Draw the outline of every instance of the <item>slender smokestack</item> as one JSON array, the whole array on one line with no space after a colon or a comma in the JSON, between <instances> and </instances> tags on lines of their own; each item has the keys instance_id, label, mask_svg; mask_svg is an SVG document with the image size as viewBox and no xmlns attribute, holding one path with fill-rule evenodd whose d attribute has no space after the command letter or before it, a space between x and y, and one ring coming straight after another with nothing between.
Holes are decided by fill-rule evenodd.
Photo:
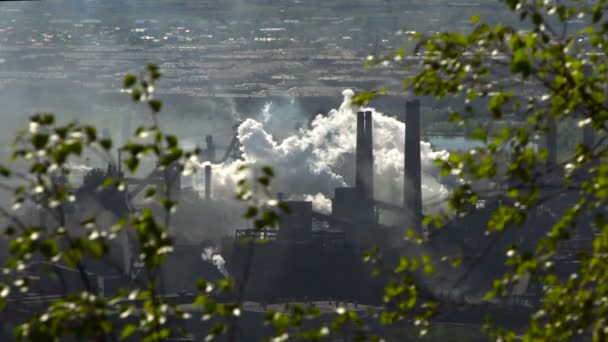
<instances>
[{"instance_id":1,"label":"slender smokestack","mask_svg":"<svg viewBox=\"0 0 608 342\"><path fill-rule=\"evenodd\" d=\"M211 135L207 135L206 138L206 155L207 161L214 163L215 161L215 146L213 140L213 136Z\"/></svg>"},{"instance_id":2,"label":"slender smokestack","mask_svg":"<svg viewBox=\"0 0 608 342\"><path fill-rule=\"evenodd\" d=\"M206 165L204 169L205 181L205 200L210 200L211 198L211 165Z\"/></svg>"},{"instance_id":3,"label":"slender smokestack","mask_svg":"<svg viewBox=\"0 0 608 342\"><path fill-rule=\"evenodd\" d=\"M360 190L364 188L364 184L363 182L364 176L365 152L365 144L366 136L365 138L364 116L364 112L357 112L357 124L356 147L356 167L355 184L356 188Z\"/></svg>"},{"instance_id":4,"label":"slender smokestack","mask_svg":"<svg viewBox=\"0 0 608 342\"><path fill-rule=\"evenodd\" d=\"M583 144L589 148L592 149L595 143L595 133L593 128L590 124L586 124L588 125L583 126L582 133L582 144Z\"/></svg>"},{"instance_id":5,"label":"slender smokestack","mask_svg":"<svg viewBox=\"0 0 608 342\"><path fill-rule=\"evenodd\" d=\"M128 110L126 114L125 112L123 116L122 114L123 121L122 144L125 145L127 144L129 139L131 136L132 132L130 131L131 119L131 114Z\"/></svg>"},{"instance_id":6,"label":"slender smokestack","mask_svg":"<svg viewBox=\"0 0 608 342\"><path fill-rule=\"evenodd\" d=\"M421 182L420 136L420 100L406 101L406 107L405 120L406 126L405 135L404 180L404 206L407 213L407 229L414 228L417 232L421 232L422 220L422 205Z\"/></svg>"},{"instance_id":7,"label":"slender smokestack","mask_svg":"<svg viewBox=\"0 0 608 342\"><path fill-rule=\"evenodd\" d=\"M118 162L117 160L118 165L117 169L118 175L118 177L122 177L122 150L120 149L118 149Z\"/></svg>"},{"instance_id":8,"label":"slender smokestack","mask_svg":"<svg viewBox=\"0 0 608 342\"><path fill-rule=\"evenodd\" d=\"M593 149L596 142L596 135L594 129L590 123L582 127L582 139L581 143L586 146L590 149ZM583 176L583 180L587 178L584 176L588 176L589 169L596 167L601 163L598 157L591 159L588 165L590 167L584 168L587 170Z\"/></svg>"},{"instance_id":9,"label":"slender smokestack","mask_svg":"<svg viewBox=\"0 0 608 342\"><path fill-rule=\"evenodd\" d=\"M591 124L583 125L582 136L582 144L586 146L590 149L594 148L595 140L595 132ZM583 72L586 77L593 77L593 67L590 65L585 65L583 68ZM591 166L597 166L599 163L599 159L597 158L591 162ZM580 119L586 119L583 115Z\"/></svg>"},{"instance_id":10,"label":"slender smokestack","mask_svg":"<svg viewBox=\"0 0 608 342\"><path fill-rule=\"evenodd\" d=\"M366 139L365 146L365 165L364 176L365 194L368 199L373 199L374 195L374 171L373 143L373 139L372 134L373 130L372 119L372 111L365 111L365 135Z\"/></svg>"},{"instance_id":11,"label":"slender smokestack","mask_svg":"<svg viewBox=\"0 0 608 342\"><path fill-rule=\"evenodd\" d=\"M547 171L552 172L557 164L557 127L556 123L554 119L550 119L548 124L549 128L549 132L547 132L546 141L546 146L548 153L547 162L546 160Z\"/></svg>"}]
</instances>

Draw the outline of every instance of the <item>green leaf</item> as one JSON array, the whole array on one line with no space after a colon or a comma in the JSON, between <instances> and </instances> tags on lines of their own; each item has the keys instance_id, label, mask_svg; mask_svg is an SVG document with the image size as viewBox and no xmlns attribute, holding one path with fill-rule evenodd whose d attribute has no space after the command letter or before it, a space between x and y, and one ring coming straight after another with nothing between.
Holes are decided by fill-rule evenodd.
<instances>
[{"instance_id":1,"label":"green leaf","mask_svg":"<svg viewBox=\"0 0 608 342\"><path fill-rule=\"evenodd\" d=\"M106 150L110 150L112 147L112 140L110 139L101 139L99 142L100 146Z\"/></svg>"},{"instance_id":2,"label":"green leaf","mask_svg":"<svg viewBox=\"0 0 608 342\"><path fill-rule=\"evenodd\" d=\"M268 166L264 166L262 169L263 173L267 176L269 177L273 177L274 175L273 169L272 168Z\"/></svg>"},{"instance_id":3,"label":"green leaf","mask_svg":"<svg viewBox=\"0 0 608 342\"><path fill-rule=\"evenodd\" d=\"M33 147L37 150L39 150L46 146L50 138L48 134L36 134L32 135L31 140Z\"/></svg>"},{"instance_id":4,"label":"green leaf","mask_svg":"<svg viewBox=\"0 0 608 342\"><path fill-rule=\"evenodd\" d=\"M486 132L480 127L476 127L471 134L471 139L480 141L485 142L487 138Z\"/></svg>"},{"instance_id":5,"label":"green leaf","mask_svg":"<svg viewBox=\"0 0 608 342\"><path fill-rule=\"evenodd\" d=\"M6 236L10 236L14 234L15 234L16 230L14 227L8 226L10 227L6 227L4 233Z\"/></svg>"},{"instance_id":6,"label":"green leaf","mask_svg":"<svg viewBox=\"0 0 608 342\"><path fill-rule=\"evenodd\" d=\"M149 64L146 66L146 70L151 73L158 72L159 69L157 65L151 64Z\"/></svg>"},{"instance_id":7,"label":"green leaf","mask_svg":"<svg viewBox=\"0 0 608 342\"><path fill-rule=\"evenodd\" d=\"M137 170L139 163L139 161L137 157L130 157L125 160L125 164L129 170L129 171L133 173Z\"/></svg>"},{"instance_id":8,"label":"green leaf","mask_svg":"<svg viewBox=\"0 0 608 342\"><path fill-rule=\"evenodd\" d=\"M86 134L89 141L95 141L97 137L96 130L96 128L92 126L86 126L85 129Z\"/></svg>"},{"instance_id":9,"label":"green leaf","mask_svg":"<svg viewBox=\"0 0 608 342\"><path fill-rule=\"evenodd\" d=\"M76 249L69 249L63 252L63 258L67 266L71 268L75 269L80 261L82 255L80 250Z\"/></svg>"},{"instance_id":10,"label":"green leaf","mask_svg":"<svg viewBox=\"0 0 608 342\"><path fill-rule=\"evenodd\" d=\"M514 51L514 55L510 66L512 72L522 74L523 77L526 78L531 74L532 67L531 62L524 48L520 48Z\"/></svg>"},{"instance_id":11,"label":"green leaf","mask_svg":"<svg viewBox=\"0 0 608 342\"><path fill-rule=\"evenodd\" d=\"M6 177L10 177L11 173L11 171L7 168L3 166L0 166L0 175Z\"/></svg>"},{"instance_id":12,"label":"green leaf","mask_svg":"<svg viewBox=\"0 0 608 342\"><path fill-rule=\"evenodd\" d=\"M142 94L142 93L140 89L135 88L133 89L132 90L132 100L136 102L141 100Z\"/></svg>"},{"instance_id":13,"label":"green leaf","mask_svg":"<svg viewBox=\"0 0 608 342\"><path fill-rule=\"evenodd\" d=\"M128 89L132 87L137 81L137 77L134 75L129 73L129 74L126 75L124 79L123 86L124 89Z\"/></svg>"},{"instance_id":14,"label":"green leaf","mask_svg":"<svg viewBox=\"0 0 608 342\"><path fill-rule=\"evenodd\" d=\"M144 198L149 199L155 196L156 194L156 188L152 187L151 187L147 188Z\"/></svg>"},{"instance_id":15,"label":"green leaf","mask_svg":"<svg viewBox=\"0 0 608 342\"><path fill-rule=\"evenodd\" d=\"M132 335L135 331L136 333L137 327L133 324L127 324L124 328L122 332L120 337L121 339L125 339Z\"/></svg>"},{"instance_id":16,"label":"green leaf","mask_svg":"<svg viewBox=\"0 0 608 342\"><path fill-rule=\"evenodd\" d=\"M167 142L169 148L172 148L177 147L178 143L176 136L172 135L166 135L165 138Z\"/></svg>"},{"instance_id":17,"label":"green leaf","mask_svg":"<svg viewBox=\"0 0 608 342\"><path fill-rule=\"evenodd\" d=\"M157 113L161 110L162 106L162 102L161 101L157 99L153 99L148 102L149 106L153 112Z\"/></svg>"},{"instance_id":18,"label":"green leaf","mask_svg":"<svg viewBox=\"0 0 608 342\"><path fill-rule=\"evenodd\" d=\"M372 100L375 95L375 91L371 91L367 92L361 92L355 96L353 100L353 104L360 106L362 106L366 104L370 101Z\"/></svg>"},{"instance_id":19,"label":"green leaf","mask_svg":"<svg viewBox=\"0 0 608 342\"><path fill-rule=\"evenodd\" d=\"M249 206L251 207L248 207L247 211L244 216L246 219L250 219L256 217L258 213L258 208L254 206Z\"/></svg>"}]
</instances>

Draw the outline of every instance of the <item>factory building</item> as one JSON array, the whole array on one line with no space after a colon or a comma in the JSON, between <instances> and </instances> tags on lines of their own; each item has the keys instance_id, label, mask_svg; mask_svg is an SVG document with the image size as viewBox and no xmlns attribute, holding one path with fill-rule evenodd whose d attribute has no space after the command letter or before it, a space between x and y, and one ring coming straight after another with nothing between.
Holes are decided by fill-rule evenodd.
<instances>
[{"instance_id":1,"label":"factory building","mask_svg":"<svg viewBox=\"0 0 608 342\"><path fill-rule=\"evenodd\" d=\"M406 233L402 227L388 227L380 224L377 203L374 197L374 178L373 115L371 111L357 112L355 186L336 188L332 202L332 212L328 216L314 212L310 201L286 201L291 213L282 215L278 231L270 229L247 229L237 230L234 240L222 248L229 253L228 265L237 281L248 281L248 294L252 300L271 300L278 297L287 298L291 297L332 298L342 300L377 301L380 296L384 279L371 277L371 266L363 263L362 254L371 247L378 246L384 249L387 255L398 254L391 242L397 237ZM422 216L421 189L419 113L420 101L407 102L407 119L405 172L404 177L405 207L395 206L403 218L403 222L419 229ZM251 244L242 244L244 238L265 239L266 243L255 246L253 252ZM251 273L245 271L249 266Z\"/></svg>"}]
</instances>

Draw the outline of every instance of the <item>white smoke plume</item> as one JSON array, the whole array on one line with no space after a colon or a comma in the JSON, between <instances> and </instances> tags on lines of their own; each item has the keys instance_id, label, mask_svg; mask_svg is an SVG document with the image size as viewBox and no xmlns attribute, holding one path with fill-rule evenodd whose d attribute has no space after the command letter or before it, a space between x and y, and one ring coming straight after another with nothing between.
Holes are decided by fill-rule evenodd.
<instances>
[{"instance_id":1,"label":"white smoke plume","mask_svg":"<svg viewBox=\"0 0 608 342\"><path fill-rule=\"evenodd\" d=\"M66 164L66 168L70 170L70 176L68 180L70 183L75 184L80 184L84 181L84 176L93 169L92 167L84 164L70 163Z\"/></svg>"},{"instance_id":2,"label":"white smoke plume","mask_svg":"<svg viewBox=\"0 0 608 342\"><path fill-rule=\"evenodd\" d=\"M356 112L360 108L353 108L352 101L354 94L353 90L344 90L344 99L339 109L330 111L327 115L317 115L308 128L302 128L280 141L275 140L267 128L268 123L281 119L280 115L274 115L271 104L265 107L260 120L248 119L241 123L238 129L238 137L242 145L243 161L212 165L213 174L212 191L215 198L233 198L237 179L236 170L240 164L271 165L275 170L276 177L273 181L273 191L286 193L290 199L312 200L314 209L329 214L334 188L347 186L346 170L354 170L354 155L356 147ZM371 109L364 109L373 111L373 130L375 185L375 198L397 204L402 203L403 187L405 124L396 119ZM421 142L422 193L425 203L439 202L448 196L447 188L439 180L439 171L433 161L438 158L447 158L447 151L433 151L429 143ZM204 192L203 176L198 174L192 182L198 191Z\"/></svg>"},{"instance_id":3,"label":"white smoke plume","mask_svg":"<svg viewBox=\"0 0 608 342\"><path fill-rule=\"evenodd\" d=\"M215 266L218 270L224 277L228 277L229 274L225 266L225 261L223 257L212 247L206 247L201 255L203 261L208 262Z\"/></svg>"}]
</instances>

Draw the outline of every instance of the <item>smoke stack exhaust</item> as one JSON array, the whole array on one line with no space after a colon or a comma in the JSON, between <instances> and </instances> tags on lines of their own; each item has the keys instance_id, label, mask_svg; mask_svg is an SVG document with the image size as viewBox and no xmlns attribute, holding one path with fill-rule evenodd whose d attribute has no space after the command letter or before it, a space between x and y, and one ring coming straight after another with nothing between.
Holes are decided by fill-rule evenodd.
<instances>
[{"instance_id":1,"label":"smoke stack exhaust","mask_svg":"<svg viewBox=\"0 0 608 342\"><path fill-rule=\"evenodd\" d=\"M406 101L405 123L406 125L405 135L404 178L404 208L407 214L407 229L413 228L420 233L422 226L422 204L421 181L420 133L420 100Z\"/></svg>"},{"instance_id":2,"label":"smoke stack exhaust","mask_svg":"<svg viewBox=\"0 0 608 342\"><path fill-rule=\"evenodd\" d=\"M211 199L211 165L205 165L204 172L205 180L204 178L205 186L205 200L208 201Z\"/></svg>"}]
</instances>

